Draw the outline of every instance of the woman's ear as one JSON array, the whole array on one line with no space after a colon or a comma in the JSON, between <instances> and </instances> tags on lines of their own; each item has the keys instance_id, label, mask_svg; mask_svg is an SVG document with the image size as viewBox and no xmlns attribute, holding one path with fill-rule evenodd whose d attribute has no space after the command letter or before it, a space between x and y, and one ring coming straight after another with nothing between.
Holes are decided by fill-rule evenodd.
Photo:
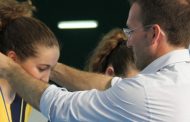
<instances>
[{"instance_id":1,"label":"woman's ear","mask_svg":"<svg viewBox=\"0 0 190 122\"><path fill-rule=\"evenodd\" d=\"M16 53L13 51L8 51L6 55L14 61L16 62L18 60L17 57Z\"/></svg>"},{"instance_id":2,"label":"woman's ear","mask_svg":"<svg viewBox=\"0 0 190 122\"><path fill-rule=\"evenodd\" d=\"M114 70L114 69L111 65L107 67L105 73L106 75L110 76L114 76L115 75Z\"/></svg>"}]
</instances>

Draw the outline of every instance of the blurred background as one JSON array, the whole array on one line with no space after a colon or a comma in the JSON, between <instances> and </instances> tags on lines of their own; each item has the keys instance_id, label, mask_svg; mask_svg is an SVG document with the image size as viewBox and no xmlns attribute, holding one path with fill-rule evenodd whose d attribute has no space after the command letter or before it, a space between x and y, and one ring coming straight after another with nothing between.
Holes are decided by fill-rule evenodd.
<instances>
[{"instance_id":1,"label":"blurred background","mask_svg":"<svg viewBox=\"0 0 190 122\"><path fill-rule=\"evenodd\" d=\"M125 27L128 14L129 6L127 0L32 0L33 4L36 6L37 10L34 14L34 16L46 23L55 34L60 42L62 47L61 52L61 56L59 61L68 65L73 66L77 68L83 69L85 62L92 51L95 47L102 36L110 30L117 27ZM97 28L85 29L59 29L57 24L61 21L69 21L72 20L97 20L98 24Z\"/></svg>"}]
</instances>

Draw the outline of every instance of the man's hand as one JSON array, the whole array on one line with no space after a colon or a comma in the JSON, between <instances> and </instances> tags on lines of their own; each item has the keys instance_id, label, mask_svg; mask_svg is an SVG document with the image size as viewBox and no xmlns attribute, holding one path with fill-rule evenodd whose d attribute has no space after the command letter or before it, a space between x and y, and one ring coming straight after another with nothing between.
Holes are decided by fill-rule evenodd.
<instances>
[{"instance_id":1,"label":"man's hand","mask_svg":"<svg viewBox=\"0 0 190 122\"><path fill-rule=\"evenodd\" d=\"M0 77L4 79L7 79L8 78L7 73L8 69L9 71L11 67L12 66L16 65L14 66L18 65L11 59L0 52Z\"/></svg>"},{"instance_id":2,"label":"man's hand","mask_svg":"<svg viewBox=\"0 0 190 122\"><path fill-rule=\"evenodd\" d=\"M1 53L0 54L0 79L6 79L8 82L12 87L23 99L31 104L31 105L39 110L39 108L40 100L41 96L45 90L49 85L47 83L41 82L41 81L34 78L30 75L26 73L24 69L18 64L8 57Z\"/></svg>"}]
</instances>

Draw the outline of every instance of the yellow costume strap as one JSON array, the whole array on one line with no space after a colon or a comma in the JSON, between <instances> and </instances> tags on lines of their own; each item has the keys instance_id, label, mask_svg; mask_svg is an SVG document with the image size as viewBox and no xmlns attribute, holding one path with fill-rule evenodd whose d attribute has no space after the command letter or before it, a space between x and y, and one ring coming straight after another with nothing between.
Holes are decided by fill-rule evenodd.
<instances>
[{"instance_id":1,"label":"yellow costume strap","mask_svg":"<svg viewBox=\"0 0 190 122\"><path fill-rule=\"evenodd\" d=\"M5 103L5 102L1 88L0 89L0 122L12 122L11 116L10 105Z\"/></svg>"},{"instance_id":2,"label":"yellow costume strap","mask_svg":"<svg viewBox=\"0 0 190 122\"><path fill-rule=\"evenodd\" d=\"M30 114L31 114L32 107L21 99L18 95L15 98L15 99L11 105L10 104L6 104L1 90L0 88L1 93L0 91L0 122L28 122Z\"/></svg>"}]
</instances>

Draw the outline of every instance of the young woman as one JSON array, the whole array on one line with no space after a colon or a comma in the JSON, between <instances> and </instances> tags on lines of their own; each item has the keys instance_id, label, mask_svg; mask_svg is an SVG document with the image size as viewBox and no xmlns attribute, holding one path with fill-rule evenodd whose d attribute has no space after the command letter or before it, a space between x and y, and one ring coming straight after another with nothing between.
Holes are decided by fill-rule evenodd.
<instances>
[{"instance_id":1,"label":"young woman","mask_svg":"<svg viewBox=\"0 0 190 122\"><path fill-rule=\"evenodd\" d=\"M45 82L49 82L49 77L51 70L57 62L59 57L59 46L58 42L56 38L50 29L44 24L40 21L36 19L31 17L31 9L33 8L25 3L20 3L10 0L0 2L0 52L2 52L19 64L24 68L26 72L27 72L35 78ZM16 94L6 80L0 78L0 122L28 122L29 116L31 111L31 107Z\"/></svg>"},{"instance_id":2,"label":"young woman","mask_svg":"<svg viewBox=\"0 0 190 122\"><path fill-rule=\"evenodd\" d=\"M121 28L116 28L114 29L113 29L103 36L98 45L94 50L92 53L93 53L89 59L88 58L87 63L85 69L92 72L103 73L110 76L114 76L131 77L137 74L138 72L137 68L136 68L134 60L133 53L132 49L127 47L126 45L127 41L127 38Z\"/></svg>"}]
</instances>

